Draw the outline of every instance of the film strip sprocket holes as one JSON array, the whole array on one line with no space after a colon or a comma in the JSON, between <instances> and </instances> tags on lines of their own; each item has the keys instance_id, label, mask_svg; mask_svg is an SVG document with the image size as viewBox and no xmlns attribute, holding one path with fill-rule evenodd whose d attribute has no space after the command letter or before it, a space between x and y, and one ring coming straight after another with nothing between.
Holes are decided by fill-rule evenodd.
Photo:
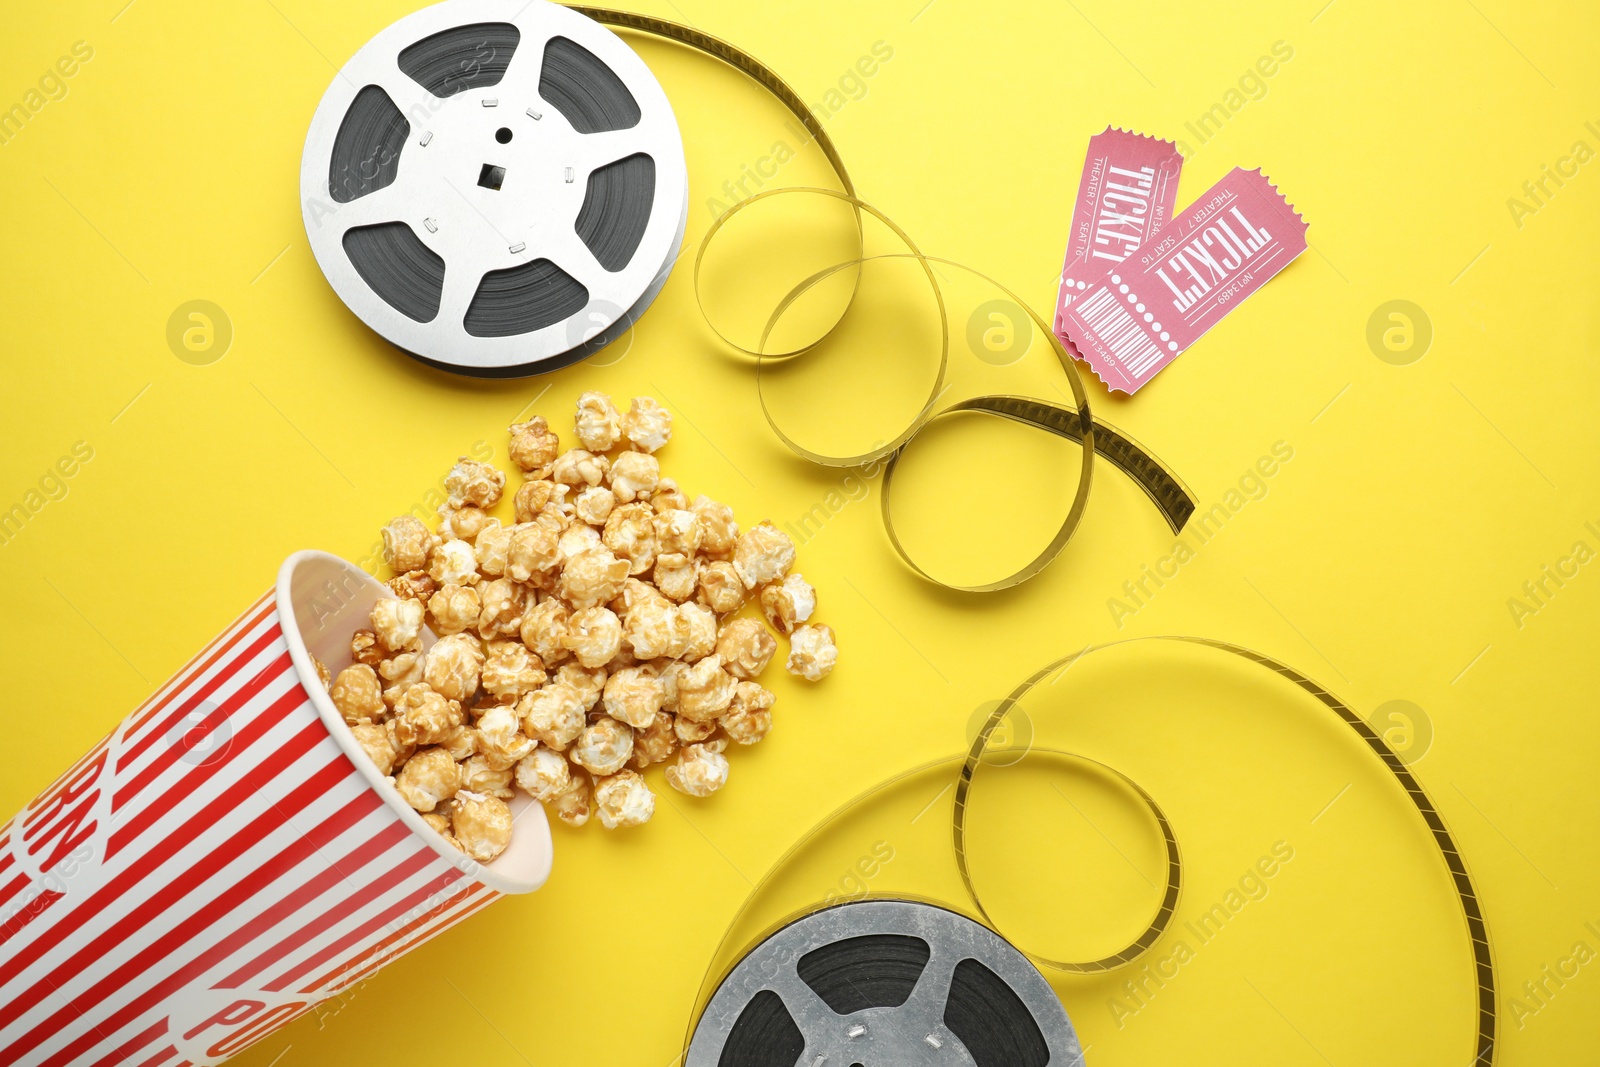
<instances>
[{"instance_id":1,"label":"film strip sprocket holes","mask_svg":"<svg viewBox=\"0 0 1600 1067\"><path fill-rule=\"evenodd\" d=\"M679 251L687 219L687 177L681 138L667 97L641 59L616 36L589 19L545 0L449 0L402 18L366 43L333 79L311 123L300 170L304 221L313 252L335 292L369 327L420 360L462 373L492 377L520 376L562 366L601 348L626 330L658 294Z\"/></svg>"},{"instance_id":2,"label":"film strip sprocket holes","mask_svg":"<svg viewBox=\"0 0 1600 1067\"><path fill-rule=\"evenodd\" d=\"M927 580L963 591L994 591L1018 585L1041 572L1072 539L1086 506L1094 455L1099 454L1128 474L1153 501L1175 533L1182 528L1195 508L1193 498L1176 475L1126 435L1093 418L1079 372L1050 327L1019 298L997 280L954 261L924 255L902 227L855 194L855 186L832 139L801 97L775 72L739 48L696 29L651 16L590 6L571 8L604 24L678 42L730 65L769 92L802 123L828 161L843 191L817 188L794 188L763 191L732 206L714 222L702 239L695 261L695 293L709 325L728 345L756 359L758 392L764 416L776 435L795 453L822 466L854 467L882 460L885 464L884 519L890 542L905 563ZM700 269L708 247L731 218L765 199L788 195L822 196L842 201L854 211L859 231L862 215L873 216L901 240L908 252L885 258L910 258L919 262L932 289L941 317L942 346L937 378L917 418L887 445L859 455L831 456L809 450L785 432L771 412L762 388L761 369L768 360L796 355L748 349L722 334L705 310L700 287ZM916 563L897 535L889 508L889 486L895 464L917 434L938 418L960 410L1010 418L1080 443L1085 453L1076 497L1062 526L1042 553L1018 571L992 582L965 586L941 582ZM949 324L934 264L967 272L997 288L1028 314L1050 344L1073 392L1072 409L1017 397L977 397L943 410L936 410L948 364ZM799 295L837 271L854 269L868 260L840 264L800 284L774 312L767 331Z\"/></svg>"},{"instance_id":3,"label":"film strip sprocket holes","mask_svg":"<svg viewBox=\"0 0 1600 1067\"><path fill-rule=\"evenodd\" d=\"M1459 850L1438 811L1418 781L1387 743L1345 703L1289 665L1237 645L1208 638L1172 636L1139 638L1087 648L1047 666L1020 685L992 714L959 768L952 833L959 873L974 905L985 914L970 877L965 848L965 814L977 768L997 727L1017 701L1042 679L1084 657L1108 648L1140 641L1181 641L1215 649L1270 669L1319 701L1355 731L1394 776L1428 827L1453 882L1470 941L1478 992L1473 1067L1492 1067L1497 1046L1497 1011L1493 962L1486 922L1473 884ZM1017 419L1083 442L1086 462L1095 454L1104 455L1139 483L1176 532L1194 511L1194 501L1174 475L1126 436L1114 431L1102 434L1089 411L1081 380L1058 341L1054 346L1074 391L1077 411L1016 397L982 397L964 402L991 414ZM600 8L574 8L597 21L679 42L728 63L767 89L805 124L847 190L778 190L757 197L802 192L835 196L889 221L858 198L834 144L800 97L774 72L740 49L697 30L649 16ZM1135 786L1156 815L1168 848L1169 877L1155 921L1124 951L1090 963L1041 962L1081 973L1113 968L1128 963L1153 945L1173 915L1181 885L1181 865L1176 838L1160 809L1142 788ZM751 894L752 898L816 833L862 801L902 779L949 761L936 761L884 782L837 809L793 845ZM1056 543L1046 553L1045 563L1064 545L1081 512L1081 496ZM897 445L883 451L891 464L912 436L935 415L927 411ZM1002 588L1025 580L1043 568L1038 560L1018 574L985 588ZM702 241L701 257L707 243L728 215L724 215ZM893 532L885 490L885 520L893 540ZM896 550L916 568L896 540ZM1080 487L1086 493L1087 475Z\"/></svg>"},{"instance_id":4,"label":"film strip sprocket holes","mask_svg":"<svg viewBox=\"0 0 1600 1067\"><path fill-rule=\"evenodd\" d=\"M754 886L712 959L724 959L728 941L754 903L808 845L853 812L902 783L925 774L950 772L955 786L951 832L957 874L977 916L1001 937L973 882L967 849L967 816L979 766L987 762L992 741L1008 713L1037 685L1084 658L1118 647L1151 642L1177 642L1209 648L1270 670L1325 706L1354 731L1394 777L1426 825L1452 881L1468 937L1477 991L1471 1067L1493 1067L1497 1046L1498 1021L1492 953L1487 926L1474 884L1453 838L1426 791L1387 743L1347 704L1293 667L1244 647L1219 640L1187 636L1150 636L1091 646L1047 664L1016 687L989 715L965 756L947 757L914 767L873 786L836 808L793 843ZM1029 951L1025 945L1016 945L1036 966L1072 974L1093 974L1114 970L1133 962L1156 945L1174 917L1181 892L1183 871L1177 836L1165 814L1145 790L1116 769L1073 753L1034 747L1033 752L1080 761L1132 788L1149 808L1162 835L1168 872L1155 917L1123 950L1092 961L1057 960ZM686 1054L707 1014L705 1007L738 965L721 974L708 971L693 1011L685 1041ZM799 917L792 915L752 941L758 946ZM939 901L924 901L944 908L950 905ZM801 916L824 909L813 908L800 912ZM740 958L751 955L748 946Z\"/></svg>"},{"instance_id":5,"label":"film strip sprocket holes","mask_svg":"<svg viewBox=\"0 0 1600 1067\"><path fill-rule=\"evenodd\" d=\"M1038 684L1084 658L1112 648L1148 642L1182 642L1221 651L1270 670L1317 700L1349 726L1384 764L1422 818L1449 873L1467 929L1478 993L1473 1067L1492 1067L1497 1046L1497 1011L1494 967L1487 927L1477 893L1457 845L1432 800L1402 760L1373 728L1344 702L1304 674L1274 658L1225 641L1190 636L1150 636L1091 646L1046 665L1020 684L994 710L976 736L957 776L952 827L953 850L962 884L978 913L993 926L972 879L966 848L966 815L977 769L983 763L991 739L1007 715ZM1134 961L1157 942L1174 913L1164 902L1176 904L1181 884L1181 866L1170 825L1143 789L1116 771L1112 771L1138 791L1155 813L1164 833L1170 859L1163 906L1155 920L1127 949L1104 959L1086 962L1058 961L1030 953L1030 957L1043 966L1071 973L1091 973L1113 969Z\"/></svg>"}]
</instances>

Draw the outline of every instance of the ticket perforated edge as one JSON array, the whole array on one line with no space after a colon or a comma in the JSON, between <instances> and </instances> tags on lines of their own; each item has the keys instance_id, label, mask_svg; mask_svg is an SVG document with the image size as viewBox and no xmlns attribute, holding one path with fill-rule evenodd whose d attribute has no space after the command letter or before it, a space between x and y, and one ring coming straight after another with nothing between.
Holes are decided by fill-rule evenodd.
<instances>
[{"instance_id":1,"label":"ticket perforated edge","mask_svg":"<svg viewBox=\"0 0 1600 1067\"><path fill-rule=\"evenodd\" d=\"M1062 325L1076 352L1110 389L1132 394L1307 248L1307 223L1261 171L1235 168L1181 213L1157 235L1084 288L1062 315Z\"/></svg>"},{"instance_id":2,"label":"ticket perforated edge","mask_svg":"<svg viewBox=\"0 0 1600 1067\"><path fill-rule=\"evenodd\" d=\"M1169 221L1176 206L1177 186L1183 160L1175 143L1108 125L1105 131L1091 136L1077 194L1059 288L1055 322L1056 334L1066 342L1062 326L1065 310L1106 267L1123 262L1130 253L1150 240Z\"/></svg>"}]
</instances>

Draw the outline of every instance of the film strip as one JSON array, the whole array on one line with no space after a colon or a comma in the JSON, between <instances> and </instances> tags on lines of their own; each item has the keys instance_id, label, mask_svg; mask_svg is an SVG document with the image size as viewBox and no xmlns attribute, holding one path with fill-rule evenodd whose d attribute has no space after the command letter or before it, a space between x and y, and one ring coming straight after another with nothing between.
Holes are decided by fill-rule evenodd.
<instances>
[{"instance_id":1,"label":"film strip","mask_svg":"<svg viewBox=\"0 0 1600 1067\"><path fill-rule=\"evenodd\" d=\"M1149 642L1183 642L1221 651L1272 671L1318 701L1354 731L1393 776L1429 830L1452 881L1469 935L1478 995L1474 1067L1490 1067L1495 1059L1497 1024L1494 968L1487 927L1476 890L1455 840L1422 785L1384 739L1347 704L1301 672L1280 661L1235 644L1208 638L1181 636L1151 636L1091 646L1046 665L1016 687L991 713L962 763L956 783L953 846L960 877L973 905L989 925L994 925L973 883L967 851L967 813L976 775L996 730L1019 701L1044 680L1089 656L1111 648ZM1155 920L1126 950L1103 959L1086 962L1059 961L1029 954L1040 965L1071 973L1090 973L1121 967L1139 957L1157 941L1172 916L1181 885L1181 865L1177 858L1177 845L1170 826L1142 788L1133 785L1159 815L1170 858L1162 909Z\"/></svg>"},{"instance_id":2,"label":"film strip","mask_svg":"<svg viewBox=\"0 0 1600 1067\"><path fill-rule=\"evenodd\" d=\"M1018 701L1045 678L1107 648L1149 641L1183 642L1214 649L1272 671L1321 703L1356 733L1397 782L1428 829L1450 877L1468 933L1477 990L1474 1067L1492 1067L1497 1046L1497 1010L1493 961L1486 921L1473 883L1454 839L1424 788L1389 745L1348 705L1307 676L1279 660L1227 642L1199 637L1168 636L1138 638L1092 646L1048 664L1018 686L991 714L957 769L952 841L961 881L973 905L992 929L994 925L973 883L967 852L967 814L976 775L997 729ZM773 427L798 454L827 465L854 466L877 458L886 460L883 518L900 557L926 577L899 542L889 511L888 485L895 462L918 432L940 416L972 410L1021 422L1083 443L1084 475L1069 516L1047 550L1023 569L996 582L964 588L983 591L1012 587L1039 573L1067 543L1081 518L1093 456L1102 455L1137 482L1176 532L1194 512L1194 500L1174 474L1130 438L1093 419L1082 383L1069 355L1037 315L999 282L972 271L1003 291L1031 315L1051 344L1072 388L1075 411L1024 397L990 396L972 398L935 413L930 404L895 442L859 457L825 457L806 452ZM933 263L971 271L962 264L923 255L905 232L857 196L836 147L800 97L769 68L734 46L695 29L652 17L592 7L578 7L581 12L605 24L647 33L693 47L740 70L774 95L806 126L838 176L845 192L821 189L787 189L761 193L730 208L703 237L696 268L708 245L728 218L760 198L801 193L835 197L880 219L907 244L907 256L921 261L937 294ZM1093 961L1064 961L1029 955L1041 965L1071 973L1092 973L1125 966L1156 944L1174 914L1182 885L1182 867L1176 834L1152 797L1124 774L1097 764L1137 791L1155 818L1164 839L1168 873L1160 906L1152 922L1122 951ZM882 783L838 809L792 846L773 871L839 816L895 782L953 761L935 761ZM939 367L941 383L948 351L948 321L941 323L946 348ZM785 305L822 278L813 276L792 292ZM768 333L783 309L781 305L768 324Z\"/></svg>"},{"instance_id":3,"label":"film strip","mask_svg":"<svg viewBox=\"0 0 1600 1067\"><path fill-rule=\"evenodd\" d=\"M1095 456L1107 459L1139 485L1174 532L1180 531L1195 509L1193 497L1175 473L1126 434L1093 417L1079 370L1051 327L1002 283L961 263L924 254L909 235L889 217L859 197L837 148L803 99L772 70L736 46L693 28L648 15L577 5L576 10L608 26L645 33L690 47L724 62L766 89L802 123L836 175L843 190L803 187L762 191L735 204L714 221L700 242L694 266L696 297L709 326L731 347L755 359L758 391L763 414L776 436L799 456L826 467L857 467L881 461L884 467L883 516L888 539L901 559L925 580L960 591L985 592L1015 587L1042 572L1075 535L1086 508ZM884 445L851 455L830 455L807 448L786 431L773 414L765 389L764 366L806 351L766 352L766 342L780 317L802 295L841 271L857 271L870 260L907 259L920 265L939 309L941 341L937 376L915 419ZM1048 545L1033 559L1012 573L982 584L957 584L938 580L914 559L895 528L890 504L893 469L920 432L938 420L964 411L1010 419L1081 444L1083 455L1077 489L1068 513ZM770 198L799 195L829 197L852 209L859 229L863 215L874 218L905 245L906 252L844 261L803 281L777 305L756 349L739 343L721 331L707 310L701 287L701 270L708 249L727 224L740 213ZM1045 338L1067 378L1073 402L1069 408L1019 396L979 396L939 409L938 400L945 390L949 356L949 321L935 265L961 271L994 287L1031 318L1039 336Z\"/></svg>"},{"instance_id":4,"label":"film strip","mask_svg":"<svg viewBox=\"0 0 1600 1067\"><path fill-rule=\"evenodd\" d=\"M969 818L978 772L998 751L991 746L1006 717L1035 687L1086 658L1114 648L1153 643L1181 643L1210 649L1272 672L1321 704L1353 731L1398 784L1421 819L1450 878L1467 934L1476 988L1472 1067L1492 1067L1495 1061L1498 1029L1495 975L1487 925L1477 892L1457 844L1426 790L1382 737L1346 703L1298 670L1274 658L1226 641L1186 636L1150 636L1090 646L1045 665L1021 683L989 714L965 755L930 761L881 782L839 806L791 845L753 889L713 959L723 958L728 938L745 923L746 911L808 846L849 816L902 784L925 775L951 778L954 788L951 839L957 877L975 917L1001 937L1006 938L988 911L973 878L969 853ZM1156 915L1122 951L1088 961L1055 959L1010 941L1038 968L1086 976L1115 970L1136 961L1160 941L1176 913L1183 882L1183 868L1177 835L1162 809L1144 788L1116 769L1077 754L1035 747L1028 752L1084 763L1133 791L1148 809L1162 839L1167 871ZM707 1014L706 1007L734 972L730 967L726 973L708 973L697 1000L685 1046L686 1054ZM794 921L793 915L753 940L756 947ZM825 904L799 913L804 915L827 909ZM745 990L751 994L764 987L758 982ZM934 900L928 902L948 909L952 903Z\"/></svg>"}]
</instances>

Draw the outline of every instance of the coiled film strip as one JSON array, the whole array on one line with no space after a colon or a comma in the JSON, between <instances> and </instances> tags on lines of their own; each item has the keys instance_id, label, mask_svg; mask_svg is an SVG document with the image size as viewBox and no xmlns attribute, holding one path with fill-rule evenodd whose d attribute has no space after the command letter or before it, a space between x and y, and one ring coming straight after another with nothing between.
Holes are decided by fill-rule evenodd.
<instances>
[{"instance_id":1,"label":"coiled film strip","mask_svg":"<svg viewBox=\"0 0 1600 1067\"><path fill-rule=\"evenodd\" d=\"M963 591L994 591L1016 586L1042 572L1072 538L1085 512L1095 455L1111 461L1142 488L1174 532L1180 531L1195 509L1194 499L1177 475L1126 434L1093 417L1079 371L1051 328L1007 287L991 277L955 261L923 254L909 235L884 214L859 197L835 144L800 96L773 71L741 49L701 31L651 16L586 6L572 8L602 23L674 41L715 57L750 77L783 104L804 126L838 178L843 191L808 187L767 190L738 202L717 218L701 240L695 263L696 294L709 325L730 346L755 359L762 412L775 434L796 454L821 465L852 468L882 461L884 471L883 512L886 531L897 554L917 573L932 582ZM941 343L937 378L915 419L891 440L875 449L848 455L830 455L807 448L784 429L772 412L764 387L763 368L773 360L795 357L803 352L763 352L767 338L783 312L806 292L840 272L858 270L870 257L842 262L805 280L777 306L759 345L751 349L723 333L707 311L701 288L701 272L707 251L725 226L740 213L772 198L799 195L829 198L849 206L859 220L864 215L874 218L904 242L906 253L870 259L907 259L920 265L939 308ZM942 418L962 412L972 412L1006 418L1062 437L1082 445L1083 457L1076 493L1064 521L1043 551L1017 571L993 581L966 585L939 581L914 559L896 530L891 511L891 486L895 467L917 435ZM939 410L937 400L944 391L949 349L949 323L935 265L962 271L994 287L1032 318L1039 335L1047 340L1067 378L1074 404L1067 408L1034 398L1006 396L974 397Z\"/></svg>"},{"instance_id":2,"label":"coiled film strip","mask_svg":"<svg viewBox=\"0 0 1600 1067\"><path fill-rule=\"evenodd\" d=\"M1495 976L1487 924L1475 888L1457 844L1425 789L1380 734L1343 701L1303 673L1277 659L1228 642L1191 636L1150 636L1091 646L1047 664L1019 684L988 716L965 755L936 760L908 770L874 786L836 808L789 847L751 891L713 960L723 958L727 939L744 925L746 912L786 870L794 858L847 817L900 784L923 775L951 775L955 789L950 833L957 877L976 917L1004 938L978 891L971 869L968 822L979 769L989 761L997 732L1018 704L1041 683L1085 659L1119 647L1154 643L1198 645L1274 673L1317 701L1351 729L1390 773L1422 820L1449 875L1465 925L1477 990L1472 1067L1492 1067L1496 1059L1498 1025ZM1119 969L1139 959L1162 939L1176 913L1184 878L1177 834L1152 795L1117 769L1076 754L1033 746L1028 753L1075 760L1091 766L1131 789L1149 809L1162 840L1167 870L1156 915L1123 950L1088 961L1056 959L1017 945L1036 966L1068 974L1090 975ZM686 1051L714 990L720 988L724 975L708 973L692 1016Z\"/></svg>"},{"instance_id":3,"label":"coiled film strip","mask_svg":"<svg viewBox=\"0 0 1600 1067\"><path fill-rule=\"evenodd\" d=\"M976 773L998 728L1020 699L1045 678L1105 649L1141 642L1183 642L1217 650L1273 672L1317 700L1354 731L1398 783L1428 829L1449 874L1468 933L1477 991L1473 1067L1493 1067L1497 1045L1497 1010L1494 967L1487 926L1474 884L1454 839L1422 785L1384 739L1348 705L1306 675L1279 660L1227 642L1202 637L1162 636L1129 639L1086 648L1040 668L999 704L979 732L957 771L952 840L960 878L975 909L994 927L972 881L967 852L967 814ZM922 573L897 540L889 513L888 482L893 463L916 434L938 416L961 410L979 411L1022 422L1083 443L1084 477L1068 518L1049 548L1021 571L995 583L968 588L984 590L1013 586L1038 573L1067 544L1081 516L1093 454L1104 456L1136 480L1175 531L1180 529L1194 510L1193 499L1173 474L1135 442L1092 418L1080 377L1051 330L1028 309L1044 336L1049 337L1073 389L1076 410L1022 397L977 397L935 414L929 407L897 442L861 457L807 457L831 465L855 465L877 457L886 458L884 505L886 527L902 559ZM835 146L803 101L777 74L743 51L701 31L649 16L594 7L574 7L597 21L678 42L724 61L769 91L805 124L846 190L778 190L760 194L733 206L703 238L699 258L726 219L758 198L800 192L835 197L880 219L903 237L913 258L932 264L891 221L858 198ZM1183 879L1177 838L1161 809L1144 789L1113 768L1105 768L1136 790L1149 807L1164 838L1168 875L1156 917L1124 950L1094 961L1064 961L1029 955L1044 966L1072 973L1092 973L1127 965L1154 945L1174 915ZM773 871L843 813L898 780L924 770L926 765L873 788L831 814L791 847ZM773 875L769 872L751 898ZM987 279L1014 299L1004 286ZM959 263L936 261L965 270ZM948 323L942 331L948 346Z\"/></svg>"}]
</instances>

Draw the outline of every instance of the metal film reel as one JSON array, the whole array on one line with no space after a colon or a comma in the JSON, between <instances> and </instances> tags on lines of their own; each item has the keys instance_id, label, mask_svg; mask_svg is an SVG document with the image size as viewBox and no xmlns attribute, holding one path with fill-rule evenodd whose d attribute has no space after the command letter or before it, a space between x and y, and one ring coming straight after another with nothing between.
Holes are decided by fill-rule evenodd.
<instances>
[{"instance_id":1,"label":"metal film reel","mask_svg":"<svg viewBox=\"0 0 1600 1067\"><path fill-rule=\"evenodd\" d=\"M910 900L867 900L818 911L785 926L750 951L724 979L698 1021L684 1067L1081 1067L1083 1053L1059 999L1037 969L1015 948L986 927L944 908Z\"/></svg>"},{"instance_id":2,"label":"metal film reel","mask_svg":"<svg viewBox=\"0 0 1600 1067\"><path fill-rule=\"evenodd\" d=\"M670 103L646 65L620 38L590 18L544 0L448 0L407 16L377 34L340 69L314 114L302 158L301 189L305 227L318 264L341 299L374 331L426 363L481 377L510 377L550 370L581 359L623 333L659 293L678 253L687 221L687 174L681 137Z\"/></svg>"}]
</instances>

